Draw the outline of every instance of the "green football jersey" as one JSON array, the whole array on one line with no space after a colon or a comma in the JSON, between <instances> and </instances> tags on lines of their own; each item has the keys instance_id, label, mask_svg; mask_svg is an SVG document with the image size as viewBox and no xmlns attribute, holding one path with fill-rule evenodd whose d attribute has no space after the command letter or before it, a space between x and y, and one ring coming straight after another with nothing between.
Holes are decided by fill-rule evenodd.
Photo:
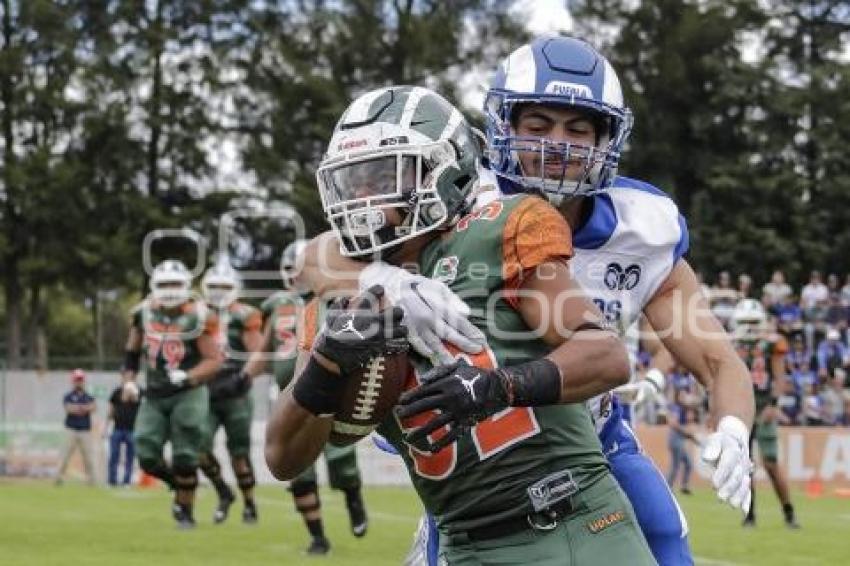
<instances>
[{"instance_id":1,"label":"green football jersey","mask_svg":"<svg viewBox=\"0 0 850 566\"><path fill-rule=\"evenodd\" d=\"M143 334L142 353L148 362L144 365L147 388L155 395L167 394L174 389L168 378L167 370L172 369L189 370L198 364L202 357L197 344L198 337L207 334L217 340L219 331L218 316L202 303L191 300L175 309L165 309L148 299L136 306L132 312L132 324Z\"/></svg>"},{"instance_id":2,"label":"green football jersey","mask_svg":"<svg viewBox=\"0 0 850 566\"><path fill-rule=\"evenodd\" d=\"M402 422L391 416L377 429L402 455L415 487L427 510L434 515L443 532L461 532L532 512L531 490L535 482L559 475L561 487L583 489L604 476L608 469L590 416L583 403L530 408L510 408L476 425L469 433L436 454L422 453L402 442L402 434L424 424L434 416L425 414ZM477 367L491 368L518 364L543 357L552 348L533 336L518 311L512 292L521 286L523 274L545 262L566 259L572 253L570 230L558 212L538 197L519 195L499 200L460 220L453 228L427 245L419 255L418 267L421 273L445 283L471 307L471 321L487 335L488 347L478 355L462 355ZM418 376L429 368L420 360L413 375L407 376L407 388L416 387ZM306 326L316 329L315 314L307 310ZM446 430L434 432L432 440L444 435Z\"/></svg>"},{"instance_id":3,"label":"green football jersey","mask_svg":"<svg viewBox=\"0 0 850 566\"><path fill-rule=\"evenodd\" d=\"M244 332L262 329L262 316L260 311L253 306L236 301L232 303L225 309L215 311L219 318L221 330L224 336L219 337L224 349L228 365L242 367L247 361L249 354L243 340Z\"/></svg>"},{"instance_id":4,"label":"green football jersey","mask_svg":"<svg viewBox=\"0 0 850 566\"><path fill-rule=\"evenodd\" d=\"M760 339L753 342L739 342L737 346L739 355L745 363L749 370L753 384L756 407L756 411L759 412L770 403L771 398L774 394L773 387L775 376L773 370L772 360L776 356L784 356L788 350L787 341L782 336L777 336L770 339Z\"/></svg>"},{"instance_id":5,"label":"green football jersey","mask_svg":"<svg viewBox=\"0 0 850 566\"><path fill-rule=\"evenodd\" d=\"M302 313L304 306L309 300L309 294L306 298L297 293L284 291L273 294L261 304L261 310L266 327L270 329L270 351L272 355L272 372L278 385L282 389L286 387L293 377L298 352L297 347L298 343L297 328L298 320Z\"/></svg>"}]
</instances>

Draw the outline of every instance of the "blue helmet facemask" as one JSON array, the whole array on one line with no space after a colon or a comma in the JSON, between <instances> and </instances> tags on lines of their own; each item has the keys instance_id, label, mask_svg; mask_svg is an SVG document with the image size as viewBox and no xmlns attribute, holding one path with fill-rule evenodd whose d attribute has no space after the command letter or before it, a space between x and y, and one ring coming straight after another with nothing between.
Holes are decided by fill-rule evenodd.
<instances>
[{"instance_id":1,"label":"blue helmet facemask","mask_svg":"<svg viewBox=\"0 0 850 566\"><path fill-rule=\"evenodd\" d=\"M506 181L504 188L507 192L535 192L543 194L556 205L571 197L604 191L613 184L622 150L632 126L632 113L623 104L619 81L613 69L605 58L584 42L572 38L544 37L518 49L503 61L488 91L484 109L487 121L488 163L493 172ZM585 114L597 125L595 146L537 137L516 135L514 127L521 108L530 104L571 108ZM519 157L520 153L532 156L537 165L534 171L523 171ZM573 174L567 176L567 168L572 165Z\"/></svg>"}]
</instances>

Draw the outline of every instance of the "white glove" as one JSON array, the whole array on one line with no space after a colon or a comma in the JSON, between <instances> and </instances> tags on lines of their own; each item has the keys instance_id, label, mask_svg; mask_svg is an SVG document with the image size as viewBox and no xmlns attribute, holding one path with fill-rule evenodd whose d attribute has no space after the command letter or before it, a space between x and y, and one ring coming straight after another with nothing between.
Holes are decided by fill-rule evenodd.
<instances>
[{"instance_id":1,"label":"white glove","mask_svg":"<svg viewBox=\"0 0 850 566\"><path fill-rule=\"evenodd\" d=\"M183 385L187 381L188 377L188 373L184 370L178 369L168 369L167 372L169 380L171 384L178 387Z\"/></svg>"},{"instance_id":2,"label":"white glove","mask_svg":"<svg viewBox=\"0 0 850 566\"><path fill-rule=\"evenodd\" d=\"M472 354L480 352L486 342L484 334L466 319L470 314L470 308L442 282L408 272L403 269L375 261L361 272L359 279L360 290L364 290L376 285L383 285L387 299L394 305L401 307L404 312L403 323L407 326L410 345L420 354L435 363L446 364L454 362L454 358L443 345L443 339L465 352Z\"/></svg>"},{"instance_id":3,"label":"white glove","mask_svg":"<svg viewBox=\"0 0 850 566\"><path fill-rule=\"evenodd\" d=\"M660 370L653 368L647 372L643 379L638 381L626 384L615 389L615 393L624 401L638 405L648 401L658 401L664 389L664 377Z\"/></svg>"},{"instance_id":4,"label":"white glove","mask_svg":"<svg viewBox=\"0 0 850 566\"><path fill-rule=\"evenodd\" d=\"M718 498L747 513L751 503L751 476L753 465L750 459L748 443L749 439L749 432L746 425L736 416L726 415L720 421L716 431L708 437L702 452L701 459L713 468L712 482L717 492Z\"/></svg>"}]
</instances>

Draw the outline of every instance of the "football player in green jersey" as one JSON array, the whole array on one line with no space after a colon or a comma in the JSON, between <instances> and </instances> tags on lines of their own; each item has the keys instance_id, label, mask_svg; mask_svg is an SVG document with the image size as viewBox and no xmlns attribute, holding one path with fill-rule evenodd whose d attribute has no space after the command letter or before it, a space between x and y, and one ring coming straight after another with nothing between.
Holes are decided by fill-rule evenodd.
<instances>
[{"instance_id":1,"label":"football player in green jersey","mask_svg":"<svg viewBox=\"0 0 850 566\"><path fill-rule=\"evenodd\" d=\"M147 473L160 479L176 491L172 513L180 528L191 528L195 526L192 509L198 480L199 449L204 433L209 406L207 388L200 386L217 374L222 364L221 348L218 343L218 318L204 303L190 297L191 274L180 261L166 260L156 266L150 280L151 295L133 310L122 375L128 391L134 388L142 354L145 358L146 392L139 410L135 430L135 439L140 466ZM172 444L172 461L170 466L163 458L163 447L168 440Z\"/></svg>"},{"instance_id":2,"label":"football player in green jersey","mask_svg":"<svg viewBox=\"0 0 850 566\"><path fill-rule=\"evenodd\" d=\"M280 390L285 389L294 376L297 353L297 321L303 314L304 306L312 299L312 294L297 282L299 266L303 261L302 254L306 244L306 240L296 240L285 249L281 258L281 277L285 290L274 294L264 301L261 307L265 320L262 353L252 357L245 370L250 376L262 373L267 353L271 353L273 375ZM368 526L368 519L361 491L362 483L354 446L338 447L328 443L323 450L327 464L330 487L344 492L352 532L357 538L365 536ZM296 509L301 514L311 538L307 553L313 555L323 555L330 551L330 542L324 532L315 466L310 466L290 482L289 489L293 496Z\"/></svg>"},{"instance_id":3,"label":"football player in green jersey","mask_svg":"<svg viewBox=\"0 0 850 566\"><path fill-rule=\"evenodd\" d=\"M778 400L785 388L786 372L785 357L789 350L787 340L773 329L761 303L752 299L744 299L736 305L732 318L733 333L739 354L749 369L752 380L756 407L756 416L750 437L750 453L755 442L758 446L761 462L782 505L786 526L792 529L800 528L796 518L787 481L778 462L778 437L777 422L779 415ZM752 501L743 525L747 527L755 526L755 485L753 484Z\"/></svg>"},{"instance_id":4,"label":"football player in green jersey","mask_svg":"<svg viewBox=\"0 0 850 566\"><path fill-rule=\"evenodd\" d=\"M600 313L572 280L566 261L572 254L570 231L562 217L544 200L528 194L497 200L470 215L470 198L477 181L478 147L462 114L439 95L419 87L391 87L371 92L357 99L340 119L317 175L325 212L337 235L342 254L363 259L379 257L393 264L410 266L446 283L469 306L470 318L487 339L477 354L460 356L473 365L458 362L434 368L428 360L412 358L417 370L406 376L405 407L377 429L400 452L426 509L435 517L441 533L442 559L451 564L509 563L576 564L602 559L638 564L655 564L627 500L610 474L589 415L581 401L626 382L629 371L625 350L613 332L606 329ZM266 459L276 477L292 477L310 463L328 437L345 379L377 353L397 350L407 328L401 324L401 309L396 306L383 310L332 310L315 341L306 329L295 382L277 400L267 428ZM316 309L307 309L305 328L318 328Z\"/></svg>"},{"instance_id":5,"label":"football player in green jersey","mask_svg":"<svg viewBox=\"0 0 850 566\"><path fill-rule=\"evenodd\" d=\"M237 484L243 496L244 505L242 517L245 524L255 524L258 518L253 492L256 482L251 460L251 429L253 413L253 400L250 393L252 380L242 369L251 354L260 350L262 343L262 318L259 310L237 300L241 286L240 277L224 255L205 273L201 287L206 302L219 316L221 333L220 342L225 352L226 361L214 379L209 382L210 408L206 433L200 456L200 468L214 486L220 500L212 520L217 524L226 520L229 509L235 498L232 491L222 477L221 467L213 452L215 434L221 426L225 429L227 447Z\"/></svg>"}]
</instances>

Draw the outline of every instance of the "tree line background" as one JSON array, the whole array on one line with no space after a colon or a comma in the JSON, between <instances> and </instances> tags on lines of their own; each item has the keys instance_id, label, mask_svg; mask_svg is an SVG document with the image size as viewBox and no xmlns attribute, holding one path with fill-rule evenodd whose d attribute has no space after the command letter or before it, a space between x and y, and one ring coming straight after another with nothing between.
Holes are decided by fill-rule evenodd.
<instances>
[{"instance_id":1,"label":"tree line background","mask_svg":"<svg viewBox=\"0 0 850 566\"><path fill-rule=\"evenodd\" d=\"M499 59L530 38L517 3L507 0L192 0L0 0L0 285L1 339L7 367L38 366L75 364L87 360L111 366L124 347L126 310L146 288L140 252L144 236L154 229L189 227L215 242L220 214L235 207L264 209L293 205L306 221L310 235L325 229L313 175L337 117L355 95L388 84L420 84L436 89L461 106L469 97L471 72L493 68ZM760 283L780 267L798 284L810 268L850 273L850 65L850 5L842 1L739 0L567 1L575 23L571 33L599 46L618 71L636 123L621 172L655 183L673 196L690 222L693 264L709 276L721 269L750 273ZM292 228L277 222L245 220L240 229L249 245L240 251L240 267L274 266ZM243 171L237 179L223 177L217 164L224 146ZM479 108L464 108L474 122L482 123ZM183 250L163 244L162 255L183 254Z\"/></svg>"}]
</instances>

